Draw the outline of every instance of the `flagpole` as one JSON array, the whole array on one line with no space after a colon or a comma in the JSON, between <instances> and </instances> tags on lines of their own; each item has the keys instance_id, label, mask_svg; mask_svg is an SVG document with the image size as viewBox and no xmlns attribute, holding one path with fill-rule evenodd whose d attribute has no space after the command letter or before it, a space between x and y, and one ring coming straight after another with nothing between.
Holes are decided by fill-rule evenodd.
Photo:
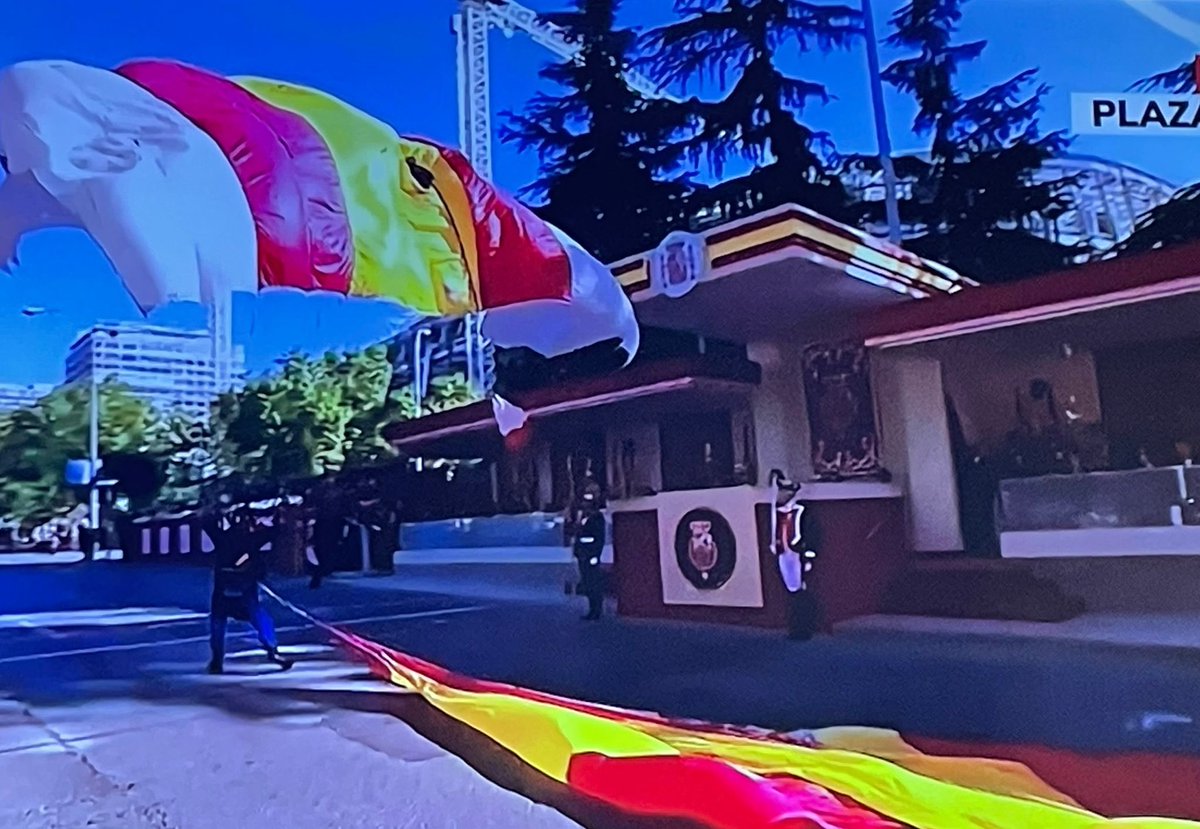
<instances>
[{"instance_id":1,"label":"flagpole","mask_svg":"<svg viewBox=\"0 0 1200 829\"><path fill-rule=\"evenodd\" d=\"M892 148L887 119L876 30L871 0L862 0L862 10L877 143L885 191L885 203L889 241L898 245L902 243L903 236L898 204L897 181L892 155Z\"/></svg>"}]
</instances>

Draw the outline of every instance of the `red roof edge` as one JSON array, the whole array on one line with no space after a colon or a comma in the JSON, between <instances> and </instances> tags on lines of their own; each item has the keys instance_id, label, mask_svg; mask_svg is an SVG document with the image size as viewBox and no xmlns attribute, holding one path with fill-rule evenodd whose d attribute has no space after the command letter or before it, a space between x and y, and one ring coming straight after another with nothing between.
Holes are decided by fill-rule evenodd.
<instances>
[{"instance_id":1,"label":"red roof edge","mask_svg":"<svg viewBox=\"0 0 1200 829\"><path fill-rule=\"evenodd\" d=\"M1013 283L964 289L952 295L920 300L886 308L864 319L862 329L867 340L899 336L907 333L965 323L998 315L1034 310L1042 307L1081 301L1200 275L1200 241L1140 254L1097 261Z\"/></svg>"},{"instance_id":2,"label":"red roof edge","mask_svg":"<svg viewBox=\"0 0 1200 829\"><path fill-rule=\"evenodd\" d=\"M710 358L693 357L645 362L610 374L570 381L513 394L510 401L527 410L653 385L676 379L699 378L739 382L756 385L761 382L761 369L756 363L745 361L714 360ZM486 400L454 409L391 425L384 430L384 437L392 442L410 439L426 433L471 425L492 418L491 404Z\"/></svg>"}]
</instances>

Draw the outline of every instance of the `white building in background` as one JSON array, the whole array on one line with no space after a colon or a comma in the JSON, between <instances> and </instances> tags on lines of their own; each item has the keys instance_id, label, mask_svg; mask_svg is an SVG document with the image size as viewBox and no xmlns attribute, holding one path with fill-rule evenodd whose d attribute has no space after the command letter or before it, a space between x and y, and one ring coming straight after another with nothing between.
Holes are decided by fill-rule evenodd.
<instances>
[{"instance_id":1,"label":"white building in background","mask_svg":"<svg viewBox=\"0 0 1200 829\"><path fill-rule=\"evenodd\" d=\"M1028 227L1037 236L1066 245L1082 244L1097 252L1106 252L1133 234L1138 218L1171 198L1176 188L1168 182L1119 162L1086 156L1069 155L1047 161L1034 176L1039 183L1060 182L1066 205L1056 216L1033 216ZM850 196L862 202L882 202L886 196L878 161L875 157L858 156L847 159L841 177ZM901 156L896 159L898 199L902 202L913 199L921 189L919 157ZM882 224L865 228L874 235L885 236L888 228ZM904 227L906 235L915 231L912 227Z\"/></svg>"},{"instance_id":2,"label":"white building in background","mask_svg":"<svg viewBox=\"0 0 1200 829\"><path fill-rule=\"evenodd\" d=\"M244 350L239 346L231 349L227 365L218 366L214 354L212 335L207 330L187 330L141 324L99 324L81 335L70 348L66 363L66 383L89 382L93 376L102 381L111 379L130 388L133 393L149 402L162 412L177 412L195 418L207 418L212 401L227 388L220 388L228 382L236 388L245 384Z\"/></svg>"},{"instance_id":3,"label":"white building in background","mask_svg":"<svg viewBox=\"0 0 1200 829\"><path fill-rule=\"evenodd\" d=\"M1171 199L1176 189L1172 184L1129 166L1107 160L1085 156L1064 156L1045 163L1034 176L1040 182L1061 182L1069 205L1057 218L1035 217L1032 221L1031 230L1046 239L1068 245L1085 244L1098 251L1106 251L1130 237L1135 229L1137 220L1149 211Z\"/></svg>"},{"instance_id":4,"label":"white building in background","mask_svg":"<svg viewBox=\"0 0 1200 829\"><path fill-rule=\"evenodd\" d=\"M0 383L0 412L8 411L31 406L51 392L55 386L51 384L26 384Z\"/></svg>"}]
</instances>

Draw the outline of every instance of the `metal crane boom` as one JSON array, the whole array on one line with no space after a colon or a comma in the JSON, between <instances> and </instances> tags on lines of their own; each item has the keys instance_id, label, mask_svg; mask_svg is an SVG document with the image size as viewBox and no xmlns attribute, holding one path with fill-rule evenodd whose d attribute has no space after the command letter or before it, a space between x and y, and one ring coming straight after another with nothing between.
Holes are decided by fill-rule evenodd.
<instances>
[{"instance_id":1,"label":"metal crane boom","mask_svg":"<svg viewBox=\"0 0 1200 829\"><path fill-rule=\"evenodd\" d=\"M460 144L465 155L477 171L490 181L493 177L492 131L490 94L489 33L493 26L509 37L522 32L536 43L565 60L581 60L582 46L562 28L543 19L537 12L511 0L460 0L458 13L453 17L453 30L457 39L459 94ZM467 320L466 335L468 343L468 373L473 385L486 385L494 349L482 332L482 315ZM648 97L668 97L652 80L627 68L623 76L632 89Z\"/></svg>"},{"instance_id":2,"label":"metal crane boom","mask_svg":"<svg viewBox=\"0 0 1200 829\"><path fill-rule=\"evenodd\" d=\"M565 60L581 60L582 46L563 29L546 20L533 10L511 0L460 0L459 10L454 19L454 28L458 41L460 96L460 139L465 155L483 175L490 177L492 170L490 96L490 77L488 33L493 26L509 37L522 32L532 40ZM623 75L631 89L645 96L653 98L672 98L650 78L627 67Z\"/></svg>"}]
</instances>

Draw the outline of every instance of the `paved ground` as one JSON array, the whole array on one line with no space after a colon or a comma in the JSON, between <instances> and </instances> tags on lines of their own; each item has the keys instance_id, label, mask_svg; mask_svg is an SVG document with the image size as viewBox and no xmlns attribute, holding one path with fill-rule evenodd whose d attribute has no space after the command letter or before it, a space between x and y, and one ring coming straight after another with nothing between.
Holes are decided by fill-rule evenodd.
<instances>
[{"instance_id":1,"label":"paved ground","mask_svg":"<svg viewBox=\"0 0 1200 829\"><path fill-rule=\"evenodd\" d=\"M208 573L95 563L68 567L5 568L0 573L0 689L10 700L0 713L0 826L79 827L82 813L105 815L99 826L223 827L228 826L566 826L571 821L492 785L398 720L374 712L383 687L330 657L313 631L279 611L284 642L311 654L291 675L264 674L253 660L241 662L234 677L213 681L198 673L207 657L204 611ZM1200 756L1200 656L1193 651L1082 645L1075 643L860 630L798 644L775 633L606 619L598 624L583 624L571 599L544 594L536 602L472 588L457 595L400 590L396 580L338 579L315 593L296 582L279 583L280 590L318 614L371 637L472 675L514 682L570 696L677 715L784 729L849 724L882 726L925 737L993 743L1036 743L1091 752L1137 750Z\"/></svg>"},{"instance_id":2,"label":"paved ground","mask_svg":"<svg viewBox=\"0 0 1200 829\"><path fill-rule=\"evenodd\" d=\"M79 551L65 551L56 553L38 552L22 552L0 551L0 566L61 565L75 563L83 560L87 556Z\"/></svg>"},{"instance_id":3,"label":"paved ground","mask_svg":"<svg viewBox=\"0 0 1200 829\"><path fill-rule=\"evenodd\" d=\"M838 632L892 632L921 634L998 637L1011 639L1125 646L1140 648L1160 647L1196 651L1200 656L1200 611L1139 613L1125 612L1090 612L1064 622L1050 624L1037 622L970 619L952 619L912 616L878 615L850 620L838 626Z\"/></svg>"},{"instance_id":4,"label":"paved ground","mask_svg":"<svg viewBox=\"0 0 1200 829\"><path fill-rule=\"evenodd\" d=\"M109 680L80 684L98 691L95 700L64 705L0 702L0 826L27 829L89 827L100 829L193 829L284 826L317 829L328 827L526 827L560 829L578 825L557 812L497 786L393 716L325 704L311 695L342 692L382 693L358 668L332 659L330 653L308 651L306 664L289 674L277 673L249 655L231 660L232 677L189 681L192 662L148 661L143 668L157 676L155 691L127 685L128 694L112 695L121 683Z\"/></svg>"}]
</instances>

